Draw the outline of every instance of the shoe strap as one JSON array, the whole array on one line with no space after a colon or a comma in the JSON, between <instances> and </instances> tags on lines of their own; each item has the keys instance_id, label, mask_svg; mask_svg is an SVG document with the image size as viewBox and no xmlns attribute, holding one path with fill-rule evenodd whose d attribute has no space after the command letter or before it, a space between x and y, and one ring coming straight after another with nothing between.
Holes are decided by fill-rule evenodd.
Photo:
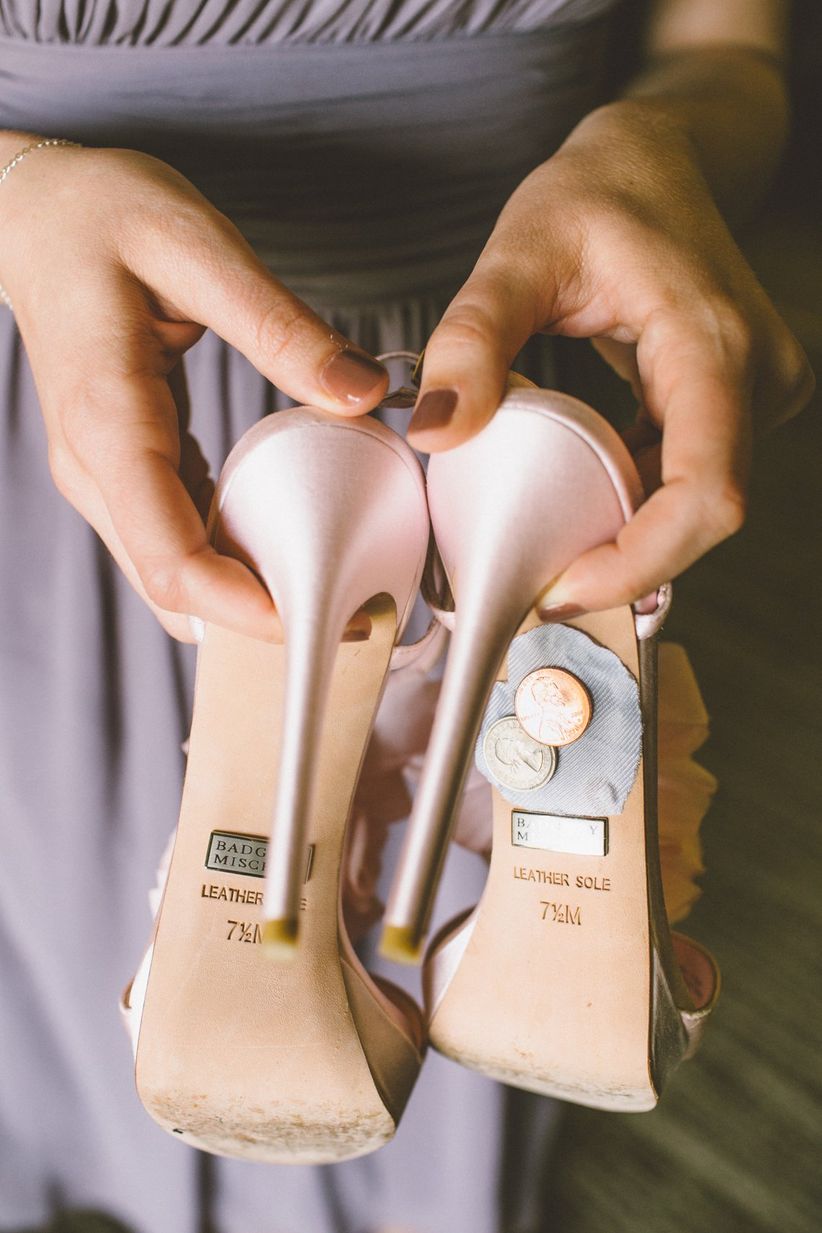
<instances>
[{"instance_id":1,"label":"shoe strap","mask_svg":"<svg viewBox=\"0 0 822 1233\"><path fill-rule=\"evenodd\" d=\"M447 639L447 630L438 620L435 613L428 627L420 639L413 643L396 645L391 653L390 668L392 672L414 672L418 674L425 675L433 668L443 653Z\"/></svg>"},{"instance_id":2,"label":"shoe strap","mask_svg":"<svg viewBox=\"0 0 822 1233\"><path fill-rule=\"evenodd\" d=\"M685 1058L692 1057L700 1043L706 1023L718 1000L721 988L721 978L719 966L713 954L705 947L691 938L677 931L672 931L671 937L676 961L693 1004L692 1008L678 1008L688 1043Z\"/></svg>"},{"instance_id":3,"label":"shoe strap","mask_svg":"<svg viewBox=\"0 0 822 1233\"><path fill-rule=\"evenodd\" d=\"M673 595L672 583L666 582L659 587L656 593L656 606L647 611L643 610L645 606L642 601L634 605L634 619L637 636L640 641L644 641L658 635L670 611Z\"/></svg>"}]
</instances>

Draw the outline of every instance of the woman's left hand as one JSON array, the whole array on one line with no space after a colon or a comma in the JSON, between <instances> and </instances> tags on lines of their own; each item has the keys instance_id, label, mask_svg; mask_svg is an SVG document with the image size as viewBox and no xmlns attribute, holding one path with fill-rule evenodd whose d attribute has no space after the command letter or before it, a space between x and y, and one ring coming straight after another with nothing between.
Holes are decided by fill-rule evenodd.
<instances>
[{"instance_id":1,"label":"woman's left hand","mask_svg":"<svg viewBox=\"0 0 822 1233\"><path fill-rule=\"evenodd\" d=\"M427 345L421 394L410 432L413 445L427 451L445 450L471 437L490 419L500 401L511 361L535 332L591 338L601 355L632 385L641 409L632 442L647 488L657 488L613 543L591 550L573 564L542 598L542 607L598 610L644 597L742 525L753 433L789 418L808 402L815 384L807 359L742 256L719 212L689 141L640 100L612 104L586 118L562 148L523 182L509 200L473 272L450 305Z\"/></svg>"}]
</instances>

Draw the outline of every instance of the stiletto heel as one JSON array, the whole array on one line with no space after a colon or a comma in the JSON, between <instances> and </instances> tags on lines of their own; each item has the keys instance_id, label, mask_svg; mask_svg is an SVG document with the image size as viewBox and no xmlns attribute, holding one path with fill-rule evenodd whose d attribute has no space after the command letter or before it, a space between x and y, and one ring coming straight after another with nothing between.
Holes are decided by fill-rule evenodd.
<instances>
[{"instance_id":1,"label":"stiletto heel","mask_svg":"<svg viewBox=\"0 0 822 1233\"><path fill-rule=\"evenodd\" d=\"M582 404L561 394L532 390L511 391L486 429L462 446L430 457L428 473L428 493L432 528L447 574L455 583L458 609L438 707L423 771L385 916L383 952L406 963L420 955L450 834L450 825L497 668L514 633L546 586L588 547L613 540L640 498L639 479L628 467L606 489L601 483L602 468L596 443L603 437L618 455L627 452L613 429ZM592 487L601 495L596 508L586 507L579 495ZM568 432L568 421L578 426L576 432Z\"/></svg>"},{"instance_id":2,"label":"stiletto heel","mask_svg":"<svg viewBox=\"0 0 822 1233\"><path fill-rule=\"evenodd\" d=\"M313 1163L343 1159L373 1150L391 1138L421 1064L424 1041L418 1011L408 997L365 973L347 938L339 903L346 820L394 647L413 605L427 548L429 530L422 473L412 451L394 433L373 419L344 420L307 407L263 419L234 449L221 475L208 527L216 548L243 561L259 575L274 599L284 629L284 645L266 644L208 625L199 648L195 705L181 815L153 943L125 1000L136 1048L137 1087L145 1107L164 1128L203 1150L261 1160ZM371 631L363 641L341 641L347 624L362 609Z\"/></svg>"},{"instance_id":3,"label":"stiletto heel","mask_svg":"<svg viewBox=\"0 0 822 1233\"><path fill-rule=\"evenodd\" d=\"M437 545L454 596L453 637L429 746L385 916L383 949L405 962L421 953L457 801L472 754L493 788L493 849L486 888L476 910L445 928L427 950L424 977L431 1044L454 1059L508 1083L604 1108L651 1108L669 1072L686 1053L695 1022L702 1023L716 996L716 971L682 940L674 951L662 901L655 813L655 697L653 640L664 610L643 617L626 607L554 624L541 624L533 607L550 582L587 549L614 539L642 498L640 482L627 450L613 429L586 405L555 392L514 389L482 432L462 446L430 458L428 477L429 508Z\"/></svg>"},{"instance_id":4,"label":"stiletto heel","mask_svg":"<svg viewBox=\"0 0 822 1233\"><path fill-rule=\"evenodd\" d=\"M282 732L274 816L263 898L263 945L284 956L296 943L301 878L305 860L307 824L312 812L317 751L336 652L349 619L382 589L401 598L394 619L404 628L419 580L420 545L424 535L424 507L419 503L418 464L401 439L372 420L351 422L347 428L329 416L303 409L295 422L294 413L282 413L253 427L228 459L209 521L217 549L239 556L256 569L272 595L283 626L285 646L285 713L289 719ZM406 485L386 484L386 445L392 450L394 467L405 476ZM401 551L409 512L411 571ZM242 472L242 491L238 493L237 476Z\"/></svg>"}]
</instances>

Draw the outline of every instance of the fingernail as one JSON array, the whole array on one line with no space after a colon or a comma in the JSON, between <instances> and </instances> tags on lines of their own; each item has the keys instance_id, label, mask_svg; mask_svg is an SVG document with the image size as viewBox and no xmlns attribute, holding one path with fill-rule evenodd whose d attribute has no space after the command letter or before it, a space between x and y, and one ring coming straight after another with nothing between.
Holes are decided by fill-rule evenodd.
<instances>
[{"instance_id":1,"label":"fingernail","mask_svg":"<svg viewBox=\"0 0 822 1233\"><path fill-rule=\"evenodd\" d=\"M569 620L586 614L587 610L579 605L568 603L560 603L547 606L540 606L538 612L541 619L548 622L559 622Z\"/></svg>"},{"instance_id":2,"label":"fingernail","mask_svg":"<svg viewBox=\"0 0 822 1233\"><path fill-rule=\"evenodd\" d=\"M331 395L339 400L351 403L358 402L374 391L385 382L386 370L382 365L368 356L348 350L344 350L336 353L327 363L321 373L320 380Z\"/></svg>"},{"instance_id":3,"label":"fingernail","mask_svg":"<svg viewBox=\"0 0 822 1233\"><path fill-rule=\"evenodd\" d=\"M452 418L456 408L458 399L457 393L453 388L430 390L424 394L417 404L409 426L409 432L425 431L444 427Z\"/></svg>"},{"instance_id":4,"label":"fingernail","mask_svg":"<svg viewBox=\"0 0 822 1233\"><path fill-rule=\"evenodd\" d=\"M189 614L188 620L191 633L197 643L202 643L205 636L205 622L200 618Z\"/></svg>"},{"instance_id":5,"label":"fingernail","mask_svg":"<svg viewBox=\"0 0 822 1233\"><path fill-rule=\"evenodd\" d=\"M585 614L587 610L580 605L566 598L567 593L562 581L562 575L558 575L549 584L538 598L535 604L535 608L542 621L562 621L571 619Z\"/></svg>"}]
</instances>

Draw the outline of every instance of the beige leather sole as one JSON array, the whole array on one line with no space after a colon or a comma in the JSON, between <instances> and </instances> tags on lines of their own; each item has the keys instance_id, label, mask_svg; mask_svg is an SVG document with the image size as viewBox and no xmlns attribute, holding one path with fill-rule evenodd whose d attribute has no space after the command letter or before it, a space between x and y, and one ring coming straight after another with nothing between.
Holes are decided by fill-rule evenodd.
<instances>
[{"instance_id":1,"label":"beige leather sole","mask_svg":"<svg viewBox=\"0 0 822 1233\"><path fill-rule=\"evenodd\" d=\"M261 1161L314 1163L339 1160L369 1152L389 1140L420 1064L419 1052L371 993L367 979L341 950L338 922L339 879L346 820L362 757L381 691L395 632L395 614L384 611L374 619L370 640L340 646L320 749L321 769L302 900L299 945L291 961L277 962L264 953L259 912L263 881L239 862L251 859L271 827L283 682L284 650L209 626L199 656L196 700L180 822L157 931L137 1050L136 1081L143 1105L163 1127L199 1149Z\"/></svg>"},{"instance_id":2,"label":"beige leather sole","mask_svg":"<svg viewBox=\"0 0 822 1233\"><path fill-rule=\"evenodd\" d=\"M642 764L622 814L608 819L608 850L605 856L568 855L515 845L512 841L512 805L493 791L493 850L487 881L463 956L445 990L430 1022L430 1041L440 1052L491 1077L527 1089L604 1109L641 1111L652 1108L658 1099L650 1071L653 964L646 847L643 771ZM569 622L618 654L635 677L639 675L637 646L631 611L625 608ZM434 970L430 982L436 989L436 965L448 938L439 937L431 948Z\"/></svg>"}]
</instances>

